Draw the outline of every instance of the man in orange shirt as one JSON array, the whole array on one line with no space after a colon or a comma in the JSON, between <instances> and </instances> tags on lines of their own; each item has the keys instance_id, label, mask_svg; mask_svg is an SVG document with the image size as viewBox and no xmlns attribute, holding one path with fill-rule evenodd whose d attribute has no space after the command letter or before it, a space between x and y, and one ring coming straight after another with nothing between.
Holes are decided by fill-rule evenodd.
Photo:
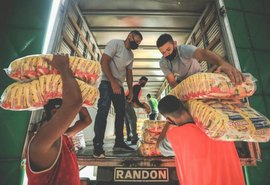
<instances>
[{"instance_id":1,"label":"man in orange shirt","mask_svg":"<svg viewBox=\"0 0 270 185\"><path fill-rule=\"evenodd\" d=\"M178 177L181 185L243 185L245 184L242 170L239 158L233 142L216 141L210 138L201 130L194 123L193 119L179 99L171 95L169 95L160 100L158 107L160 113L168 119L168 123L164 128L158 140L157 145L164 156L175 155L175 160ZM170 124L174 124L174 128L168 129Z\"/></svg>"}]
</instances>

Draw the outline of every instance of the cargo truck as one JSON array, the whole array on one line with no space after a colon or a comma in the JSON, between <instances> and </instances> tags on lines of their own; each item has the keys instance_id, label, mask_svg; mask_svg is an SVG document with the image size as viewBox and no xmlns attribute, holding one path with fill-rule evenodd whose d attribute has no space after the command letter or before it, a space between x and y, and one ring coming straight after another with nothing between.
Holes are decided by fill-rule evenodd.
<instances>
[{"instance_id":1,"label":"cargo truck","mask_svg":"<svg viewBox=\"0 0 270 185\"><path fill-rule=\"evenodd\" d=\"M156 40L161 33L170 33L179 44L190 44L216 52L241 71L252 73L258 80L258 89L253 97L245 100L269 118L270 114L269 89L267 84L270 78L268 71L269 65L268 57L270 52L269 23L270 11L266 8L269 2L265 0L251 1L237 0L233 1L223 0L166 0L140 0L136 1L126 0L111 1L107 0L73 0L29 1L25 2L13 0L1 4L1 41L1 68L7 67L12 60L30 54L59 52L94 60L99 61L107 42L112 39L124 39L131 30L136 29L140 31L144 38L140 48L134 52L134 60L133 73L135 82L143 75L147 76L149 80L147 85L143 90L142 100L146 101L145 95L149 93L159 99L168 94L171 89L159 67L158 61L161 55L155 45ZM94 134L93 127L97 109L96 105L88 109L94 122L83 131L87 147L77 152L78 161L81 172L90 170L92 174L85 175L92 181L85 180L82 174L82 181L92 184L178 184L174 161L174 157L142 157L135 152L113 152L112 148L114 139L114 110L112 105L108 118L105 143L106 159L97 159L92 157L93 151L92 141ZM0 109L1 120L0 127L1 148L0 157L0 185L24 184L25 180L25 150L27 138L27 131L32 124L40 120L42 116L43 111L25 112L13 112ZM269 143L264 144L241 142L235 142L244 170L247 184L270 184L265 172L270 171L269 160ZM1 92L12 82L1 70ZM148 117L141 109L136 109L140 124ZM201 65L204 72L211 67L208 63L203 61Z\"/></svg>"}]
</instances>

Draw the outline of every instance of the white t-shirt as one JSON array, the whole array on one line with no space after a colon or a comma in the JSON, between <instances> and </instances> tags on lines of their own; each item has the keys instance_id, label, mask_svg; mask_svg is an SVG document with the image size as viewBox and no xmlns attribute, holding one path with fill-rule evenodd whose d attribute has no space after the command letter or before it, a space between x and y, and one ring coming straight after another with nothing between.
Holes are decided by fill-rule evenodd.
<instances>
[{"instance_id":1,"label":"white t-shirt","mask_svg":"<svg viewBox=\"0 0 270 185\"><path fill-rule=\"evenodd\" d=\"M162 57L159 63L161 69L165 76L166 77L171 73L176 77L176 81L179 83L180 82L189 76L193 74L197 73L201 71L201 67L199 63L196 59L192 57L197 47L196 47L192 45L179 45L181 46L177 46L177 53L175 57L172 61L167 60L165 57Z\"/></svg>"},{"instance_id":2,"label":"white t-shirt","mask_svg":"<svg viewBox=\"0 0 270 185\"><path fill-rule=\"evenodd\" d=\"M134 57L133 52L125 47L124 40L116 39L112 39L114 40L109 41L105 48L104 53L112 58L112 61L109 63L112 75L122 84L125 80L126 76L126 69L132 69L133 65L133 61ZM103 80L108 80L104 73L103 72L102 79Z\"/></svg>"}]
</instances>

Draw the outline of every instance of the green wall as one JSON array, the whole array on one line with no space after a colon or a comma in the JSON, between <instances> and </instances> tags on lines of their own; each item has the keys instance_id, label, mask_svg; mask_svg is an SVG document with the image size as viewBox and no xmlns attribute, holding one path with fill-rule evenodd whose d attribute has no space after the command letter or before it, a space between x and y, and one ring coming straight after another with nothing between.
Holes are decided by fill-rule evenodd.
<instances>
[{"instance_id":1,"label":"green wall","mask_svg":"<svg viewBox=\"0 0 270 185\"><path fill-rule=\"evenodd\" d=\"M252 73L257 79L257 91L254 96L250 98L250 102L251 106L270 118L270 8L270 0L224 0L236 47L242 71ZM246 167L247 183L254 185L270 185L270 180L269 176L270 168L270 143L260 144L261 148L263 162L258 162L257 167Z\"/></svg>"},{"instance_id":2,"label":"green wall","mask_svg":"<svg viewBox=\"0 0 270 185\"><path fill-rule=\"evenodd\" d=\"M0 32L0 95L6 87L14 81L7 77L3 69L7 67L12 60L27 55L41 53L46 30L47 23L52 0L3 0L0 5L0 23L1 27ZM7 111L0 108L0 185L19 185L22 179L23 170L21 166L21 155L31 112L24 111L18 112Z\"/></svg>"}]
</instances>

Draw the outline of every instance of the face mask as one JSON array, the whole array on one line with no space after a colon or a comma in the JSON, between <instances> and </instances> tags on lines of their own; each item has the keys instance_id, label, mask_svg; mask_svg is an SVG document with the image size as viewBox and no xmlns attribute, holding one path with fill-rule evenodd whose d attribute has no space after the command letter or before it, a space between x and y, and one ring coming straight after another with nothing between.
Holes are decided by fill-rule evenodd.
<instances>
[{"instance_id":1,"label":"face mask","mask_svg":"<svg viewBox=\"0 0 270 185\"><path fill-rule=\"evenodd\" d=\"M134 50L138 48L139 45L134 41L129 41L130 48Z\"/></svg>"},{"instance_id":2,"label":"face mask","mask_svg":"<svg viewBox=\"0 0 270 185\"><path fill-rule=\"evenodd\" d=\"M142 87L143 87L147 84L144 82L139 85Z\"/></svg>"},{"instance_id":3,"label":"face mask","mask_svg":"<svg viewBox=\"0 0 270 185\"><path fill-rule=\"evenodd\" d=\"M174 59L177 53L176 48L174 48L173 52L169 55L165 57L167 59L171 61Z\"/></svg>"}]
</instances>

